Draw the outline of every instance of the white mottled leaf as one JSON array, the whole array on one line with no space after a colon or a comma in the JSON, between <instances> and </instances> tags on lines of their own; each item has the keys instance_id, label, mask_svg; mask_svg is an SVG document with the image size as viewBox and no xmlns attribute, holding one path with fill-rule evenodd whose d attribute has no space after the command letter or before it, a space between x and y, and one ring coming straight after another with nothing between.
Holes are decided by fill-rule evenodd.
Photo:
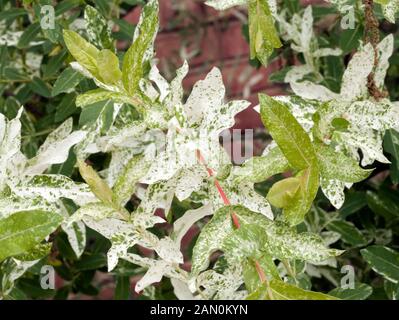
<instances>
[{"instance_id":1,"label":"white mottled leaf","mask_svg":"<svg viewBox=\"0 0 399 320\"><path fill-rule=\"evenodd\" d=\"M389 22L394 24L396 21L396 14L399 10L399 1L395 0L390 0L387 4L382 6L383 13L385 17Z\"/></svg>"},{"instance_id":2,"label":"white mottled leaf","mask_svg":"<svg viewBox=\"0 0 399 320\"><path fill-rule=\"evenodd\" d=\"M335 133L336 141L344 146L355 158L355 159L359 159L358 149L361 149L363 156L361 163L362 166L366 166L371 164L375 161L378 161L382 163L391 163L385 156L383 152L382 141L382 137L380 133L375 132L371 130L354 129L349 132L345 132Z\"/></svg>"},{"instance_id":3,"label":"white mottled leaf","mask_svg":"<svg viewBox=\"0 0 399 320\"><path fill-rule=\"evenodd\" d=\"M222 105L225 94L225 89L223 83L221 72L218 68L213 68L208 74L204 80L201 80L196 83L186 103L183 107L187 117L188 124L191 126L199 125L207 114L213 108L218 108Z\"/></svg>"},{"instance_id":4,"label":"white mottled leaf","mask_svg":"<svg viewBox=\"0 0 399 320\"><path fill-rule=\"evenodd\" d=\"M29 166L26 170L25 174L42 174L51 164L58 164L64 162L68 157L70 148L84 139L87 133L83 131L76 131L72 132L72 128L73 122L71 117L55 130L49 134L45 141L38 150L37 156L27 162Z\"/></svg>"},{"instance_id":5,"label":"white mottled leaf","mask_svg":"<svg viewBox=\"0 0 399 320\"><path fill-rule=\"evenodd\" d=\"M191 292L186 282L180 280L175 278L171 278L171 283L174 289L174 293L176 297L180 300L195 300L197 299Z\"/></svg>"},{"instance_id":6,"label":"white mottled leaf","mask_svg":"<svg viewBox=\"0 0 399 320\"><path fill-rule=\"evenodd\" d=\"M205 2L207 3L206 4L216 9L217 10L225 10L231 8L235 6L244 5L246 4L248 0L209 0Z\"/></svg>"},{"instance_id":7,"label":"white mottled leaf","mask_svg":"<svg viewBox=\"0 0 399 320\"><path fill-rule=\"evenodd\" d=\"M361 98L365 97L367 93L367 78L370 73L373 69L374 63L374 51L370 43L367 43L361 50L354 54L347 67L342 79L341 93L340 94L341 98L346 101L352 101Z\"/></svg>"},{"instance_id":8,"label":"white mottled leaf","mask_svg":"<svg viewBox=\"0 0 399 320\"><path fill-rule=\"evenodd\" d=\"M304 48L307 52L311 44L311 39L312 41L314 35L313 30L313 21L312 10L312 6L308 5L310 6L307 6L303 14L302 20L301 22L301 26L300 43L303 49Z\"/></svg>"},{"instance_id":9,"label":"white mottled leaf","mask_svg":"<svg viewBox=\"0 0 399 320\"><path fill-rule=\"evenodd\" d=\"M145 287L155 282L159 282L163 275L171 278L180 280L186 282L188 277L186 272L182 269L178 269L174 266L164 261L160 260L156 260L139 256L140 255L134 254L129 253L122 257L125 260L137 265L148 268L148 269L152 269L146 278L140 282L140 281L136 284L135 291L138 292L142 291ZM152 280L155 279L155 281Z\"/></svg>"},{"instance_id":10,"label":"white mottled leaf","mask_svg":"<svg viewBox=\"0 0 399 320\"><path fill-rule=\"evenodd\" d=\"M38 196L34 197L30 196L20 197L14 194L9 194L11 195L4 196L0 198L0 219L6 218L12 214L12 213L27 210L29 211L34 210L43 210L53 212L58 211L58 206L54 203L49 202L42 197Z\"/></svg>"},{"instance_id":11,"label":"white mottled leaf","mask_svg":"<svg viewBox=\"0 0 399 320\"><path fill-rule=\"evenodd\" d=\"M310 66L306 64L305 65L295 66L292 67L286 74L284 80L284 82L289 83L296 82L303 79L304 76L312 72L313 72L313 68Z\"/></svg>"},{"instance_id":12,"label":"white mottled leaf","mask_svg":"<svg viewBox=\"0 0 399 320\"><path fill-rule=\"evenodd\" d=\"M103 219L114 218L124 218L123 214L116 209L112 206L108 204L101 202L92 202L80 207L69 219L68 223L69 225L73 223L78 222L87 218L89 218L98 221Z\"/></svg>"},{"instance_id":13,"label":"white mottled leaf","mask_svg":"<svg viewBox=\"0 0 399 320\"><path fill-rule=\"evenodd\" d=\"M149 75L149 79L155 83L159 91L159 99L160 101L164 101L165 97L170 94L170 90L169 85L165 78L161 76L160 72L156 65L153 65L150 71Z\"/></svg>"},{"instance_id":14,"label":"white mottled leaf","mask_svg":"<svg viewBox=\"0 0 399 320\"><path fill-rule=\"evenodd\" d=\"M344 203L345 197L344 191L345 187L345 183L341 181L333 179L329 180L322 177L321 177L320 181L320 185L322 190L325 195L336 209L340 209Z\"/></svg>"},{"instance_id":15,"label":"white mottled leaf","mask_svg":"<svg viewBox=\"0 0 399 320\"><path fill-rule=\"evenodd\" d=\"M186 76L188 72L188 64L185 60L183 64L176 72L176 77L171 81L170 86L169 94L165 100L165 104L168 109L170 114L176 113L182 110L182 101L184 93L184 89L182 85L182 81Z\"/></svg>"},{"instance_id":16,"label":"white mottled leaf","mask_svg":"<svg viewBox=\"0 0 399 320\"><path fill-rule=\"evenodd\" d=\"M84 224L98 232L111 241L112 245L107 254L108 262L108 271L112 271L116 266L119 259L127 254L127 250L134 245L139 244L148 248L153 249L158 241L157 237L149 232L137 227L136 225L120 220L112 218L108 218L100 220L96 220L88 217L84 219Z\"/></svg>"},{"instance_id":17,"label":"white mottled leaf","mask_svg":"<svg viewBox=\"0 0 399 320\"><path fill-rule=\"evenodd\" d=\"M247 294L247 292L243 290L238 290L244 281L242 275L242 269L241 265L232 265L225 270L223 274L217 272L213 270L208 270L202 273L197 277L196 282L204 288L201 292L201 297L206 299L221 300L243 300Z\"/></svg>"},{"instance_id":18,"label":"white mottled leaf","mask_svg":"<svg viewBox=\"0 0 399 320\"><path fill-rule=\"evenodd\" d=\"M11 258L2 264L1 269L3 276L1 280L2 290L2 295L7 296L11 292L14 287L14 282L25 274L27 270L39 262L39 260L29 261L21 261L15 258Z\"/></svg>"},{"instance_id":19,"label":"white mottled leaf","mask_svg":"<svg viewBox=\"0 0 399 320\"><path fill-rule=\"evenodd\" d=\"M376 85L380 88L384 88L384 82L387 71L389 67L389 58L392 56L394 47L394 38L392 33L383 39L377 46L378 54L378 63L374 72L374 78ZM399 0L398 2L398 10L399 8Z\"/></svg>"},{"instance_id":20,"label":"white mottled leaf","mask_svg":"<svg viewBox=\"0 0 399 320\"><path fill-rule=\"evenodd\" d=\"M86 244L86 228L83 222L79 221L71 224L64 224L63 223L62 228L67 235L68 239L69 242L77 258L78 258L83 254Z\"/></svg>"},{"instance_id":21,"label":"white mottled leaf","mask_svg":"<svg viewBox=\"0 0 399 320\"><path fill-rule=\"evenodd\" d=\"M342 54L342 50L338 48L332 49L334 48L320 48L322 49L318 49L312 54L316 57L334 56L338 56Z\"/></svg>"},{"instance_id":22,"label":"white mottled leaf","mask_svg":"<svg viewBox=\"0 0 399 320\"><path fill-rule=\"evenodd\" d=\"M182 239L187 232L196 222L200 220L206 216L213 214L213 206L209 203L197 209L192 209L185 212L183 216L176 220L173 225L174 229L175 241L180 244Z\"/></svg>"},{"instance_id":23,"label":"white mottled leaf","mask_svg":"<svg viewBox=\"0 0 399 320\"><path fill-rule=\"evenodd\" d=\"M183 263L183 255L180 251L179 247L180 247L179 243L178 243L174 241L170 238L168 237L164 237L157 243L154 249L160 257L160 258L169 263L176 263L178 264Z\"/></svg>"},{"instance_id":24,"label":"white mottled leaf","mask_svg":"<svg viewBox=\"0 0 399 320\"><path fill-rule=\"evenodd\" d=\"M148 286L154 283L160 282L165 273L170 267L169 263L165 261L159 260L154 265L149 268L144 276L136 283L135 290L138 293Z\"/></svg>"},{"instance_id":25,"label":"white mottled leaf","mask_svg":"<svg viewBox=\"0 0 399 320\"><path fill-rule=\"evenodd\" d=\"M327 88L321 85L319 85L307 80L300 82L290 82L291 88L295 94L305 99L312 99L322 101L328 101L336 99L340 96Z\"/></svg>"}]
</instances>

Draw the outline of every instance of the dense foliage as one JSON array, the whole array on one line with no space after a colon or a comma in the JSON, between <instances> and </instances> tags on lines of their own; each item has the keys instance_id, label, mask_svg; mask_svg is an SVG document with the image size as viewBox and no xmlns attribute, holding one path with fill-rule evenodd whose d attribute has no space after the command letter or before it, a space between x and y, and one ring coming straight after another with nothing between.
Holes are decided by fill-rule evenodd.
<instances>
[{"instance_id":1,"label":"dense foliage","mask_svg":"<svg viewBox=\"0 0 399 320\"><path fill-rule=\"evenodd\" d=\"M398 78L399 72L398 33L395 18L399 8L398 0L332 0L320 6L301 6L297 0L209 0L206 4L222 11L239 5L248 12L248 24L242 28L250 44L250 63L262 69L275 59L280 59L287 66L270 76L270 80L284 85L288 95L273 97L260 93L257 110L272 140L260 156L250 158L243 165L234 165L220 143L220 134L234 125L234 116L251 105L243 100L226 102L221 72L215 67L186 94L181 86L190 66L185 61L171 81L165 79L157 68L154 43L159 27L159 1L79 1L26 0L22 1L0 1L0 141L0 291L2 299L49 298L66 299L72 294L98 295L93 279L97 272L107 273L116 280L115 299L131 298L130 278L140 276L134 287L140 298L219 299L397 299L399 295L398 219L399 215L399 103ZM55 289L43 288L43 267L53 267L64 283ZM136 5L142 5L140 21L134 30L119 15ZM183 238L194 225L200 228L199 234L189 246L181 246ZM126 53L116 49L118 40L129 41Z\"/></svg>"}]
</instances>

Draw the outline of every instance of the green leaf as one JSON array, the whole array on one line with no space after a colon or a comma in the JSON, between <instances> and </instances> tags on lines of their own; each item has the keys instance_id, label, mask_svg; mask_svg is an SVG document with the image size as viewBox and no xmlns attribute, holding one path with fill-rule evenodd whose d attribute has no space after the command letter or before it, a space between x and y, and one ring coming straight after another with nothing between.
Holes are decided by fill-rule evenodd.
<instances>
[{"instance_id":1,"label":"green leaf","mask_svg":"<svg viewBox=\"0 0 399 320\"><path fill-rule=\"evenodd\" d=\"M5 67L3 70L3 74L4 78L8 80L23 81L28 81L30 80L28 76L24 71L16 69L17 68L11 67ZM34 91L33 89L30 90Z\"/></svg>"},{"instance_id":2,"label":"green leaf","mask_svg":"<svg viewBox=\"0 0 399 320\"><path fill-rule=\"evenodd\" d=\"M389 299L394 300L399 300L399 284L395 284L387 280L385 280L384 284L384 288L387 295Z\"/></svg>"},{"instance_id":3,"label":"green leaf","mask_svg":"<svg viewBox=\"0 0 399 320\"><path fill-rule=\"evenodd\" d=\"M76 61L90 72L94 77L99 78L99 74L98 70L97 61L99 53L99 50L94 46L88 42L78 34L76 32L69 30L64 30L63 35L65 43L69 51Z\"/></svg>"},{"instance_id":4,"label":"green leaf","mask_svg":"<svg viewBox=\"0 0 399 320\"><path fill-rule=\"evenodd\" d=\"M391 129L386 132L384 139L384 148L387 152L391 154L393 159L390 168L390 173L391 179L394 184L398 184L399 182L399 133L395 130Z\"/></svg>"},{"instance_id":5,"label":"green leaf","mask_svg":"<svg viewBox=\"0 0 399 320\"><path fill-rule=\"evenodd\" d=\"M366 284L360 283L356 283L354 288L353 289L347 288L349 289L338 288L334 289L328 293L328 294L336 297L343 300L364 300L368 298L372 293L374 289L370 286Z\"/></svg>"},{"instance_id":6,"label":"green leaf","mask_svg":"<svg viewBox=\"0 0 399 320\"><path fill-rule=\"evenodd\" d=\"M274 20L271 14L267 1L261 0L249 0L248 4L249 26L250 43L251 59L258 58L261 63L266 66L269 58L272 53L274 48L279 48L282 46L278 34L274 25Z\"/></svg>"},{"instance_id":7,"label":"green leaf","mask_svg":"<svg viewBox=\"0 0 399 320\"><path fill-rule=\"evenodd\" d=\"M366 191L366 196L367 204L372 211L381 216L388 221L392 220L397 218L399 214L399 210L398 206L397 201L391 199L387 196L387 192L383 193L381 189L377 193L370 191Z\"/></svg>"},{"instance_id":8,"label":"green leaf","mask_svg":"<svg viewBox=\"0 0 399 320\"><path fill-rule=\"evenodd\" d=\"M93 168L81 160L78 159L79 172L83 178L89 186L91 190L96 196L99 199L105 203L109 204L113 204L113 192L106 183L97 173Z\"/></svg>"},{"instance_id":9,"label":"green leaf","mask_svg":"<svg viewBox=\"0 0 399 320\"><path fill-rule=\"evenodd\" d=\"M262 255L262 250L267 240L266 236L263 230L260 226L252 224L245 224L238 229L232 232L229 236L225 238L222 244L221 248L224 252L227 260L231 265L241 262L246 258L257 259Z\"/></svg>"},{"instance_id":10,"label":"green leaf","mask_svg":"<svg viewBox=\"0 0 399 320\"><path fill-rule=\"evenodd\" d=\"M245 284L247 291L251 293L257 290L261 284L258 273L255 266L255 261L249 258L243 265L243 275ZM274 278L276 279L280 279L279 273L277 268L272 258L267 254L266 254L256 260L264 272L268 279Z\"/></svg>"},{"instance_id":11,"label":"green leaf","mask_svg":"<svg viewBox=\"0 0 399 320\"><path fill-rule=\"evenodd\" d=\"M103 16L107 16L109 13L110 12L112 3L106 0L94 0L93 2L95 3L96 7Z\"/></svg>"},{"instance_id":12,"label":"green leaf","mask_svg":"<svg viewBox=\"0 0 399 320\"><path fill-rule=\"evenodd\" d=\"M153 44L154 38L158 29L158 25L159 21L158 16L158 1L151 0L142 10L140 22L136 28L134 41L132 45L126 53L124 57L122 70L123 76L123 83L126 90L131 96L137 94L140 79L142 79L144 74L144 63L150 59L153 54Z\"/></svg>"},{"instance_id":13,"label":"green leaf","mask_svg":"<svg viewBox=\"0 0 399 320\"><path fill-rule=\"evenodd\" d=\"M99 52L97 60L97 63L100 75L103 81L107 84L118 84L122 77L122 73L119 67L119 60L117 56L111 51L107 49L104 49Z\"/></svg>"},{"instance_id":14,"label":"green leaf","mask_svg":"<svg viewBox=\"0 0 399 320\"><path fill-rule=\"evenodd\" d=\"M114 300L126 300L129 298L130 292L130 278L126 276L117 276L116 279L116 286L115 291Z\"/></svg>"},{"instance_id":15,"label":"green leaf","mask_svg":"<svg viewBox=\"0 0 399 320\"><path fill-rule=\"evenodd\" d=\"M389 3L391 1L389 0L375 0L376 3L385 5Z\"/></svg>"},{"instance_id":16,"label":"green leaf","mask_svg":"<svg viewBox=\"0 0 399 320\"><path fill-rule=\"evenodd\" d=\"M76 107L75 103L76 95L75 93L68 93L70 94L65 94L60 103L57 107L54 119L56 122L60 122L65 120L72 115L78 110Z\"/></svg>"},{"instance_id":17,"label":"green leaf","mask_svg":"<svg viewBox=\"0 0 399 320\"><path fill-rule=\"evenodd\" d=\"M301 184L301 180L296 177L291 177L282 180L274 184L269 191L267 196L267 200L274 206L278 208L283 208L287 206L292 200L299 189Z\"/></svg>"},{"instance_id":18,"label":"green leaf","mask_svg":"<svg viewBox=\"0 0 399 320\"><path fill-rule=\"evenodd\" d=\"M40 243L36 245L31 249L29 251L22 254L14 257L16 259L22 261L33 261L41 259L49 254L51 250L52 244L50 243Z\"/></svg>"},{"instance_id":19,"label":"green leaf","mask_svg":"<svg viewBox=\"0 0 399 320\"><path fill-rule=\"evenodd\" d=\"M136 185L139 181L147 172L150 166L149 162L145 160L143 155L138 155L131 158L116 181L113 187L113 192L114 202L120 204L124 206L131 197L136 190Z\"/></svg>"},{"instance_id":20,"label":"green leaf","mask_svg":"<svg viewBox=\"0 0 399 320\"><path fill-rule=\"evenodd\" d=\"M34 77L32 81L28 85L31 90L39 95L44 96L42 97L50 98L51 96L51 92L47 84L41 79L37 77Z\"/></svg>"},{"instance_id":21,"label":"green leaf","mask_svg":"<svg viewBox=\"0 0 399 320\"><path fill-rule=\"evenodd\" d=\"M0 261L4 260L5 258L23 253L30 250L58 227L63 219L61 216L52 212L49 212L38 210L32 211L24 211L18 212L4 219L0 220Z\"/></svg>"},{"instance_id":22,"label":"green leaf","mask_svg":"<svg viewBox=\"0 0 399 320\"><path fill-rule=\"evenodd\" d=\"M286 106L270 97L264 94L260 94L259 97L261 109L261 116L262 120L269 132L292 167L299 170L307 169L312 166L317 166L317 157L309 137Z\"/></svg>"},{"instance_id":23,"label":"green leaf","mask_svg":"<svg viewBox=\"0 0 399 320\"><path fill-rule=\"evenodd\" d=\"M83 107L94 104L95 103L107 100L113 100L114 102L125 103L131 103L132 101L130 98L120 93L112 92L100 88L92 90L91 90L83 94L78 95L77 99L76 100L76 105L79 107Z\"/></svg>"},{"instance_id":24,"label":"green leaf","mask_svg":"<svg viewBox=\"0 0 399 320\"><path fill-rule=\"evenodd\" d=\"M70 66L63 71L54 84L53 87L52 93L51 93L53 97L58 95L58 94L66 92L67 93L71 92L79 83L84 77L77 71L73 69Z\"/></svg>"},{"instance_id":25,"label":"green leaf","mask_svg":"<svg viewBox=\"0 0 399 320\"><path fill-rule=\"evenodd\" d=\"M254 183L262 182L266 180L272 176L276 174L284 172L289 170L289 164L279 148L277 147L270 150L267 155L258 157L253 157L248 160L240 167L234 167L233 172L235 182L246 181Z\"/></svg>"},{"instance_id":26,"label":"green leaf","mask_svg":"<svg viewBox=\"0 0 399 320\"><path fill-rule=\"evenodd\" d=\"M366 194L363 192L349 192L346 196L346 197L345 201L343 205L339 210L341 217L345 219L346 217L359 211L364 207L367 205L366 198Z\"/></svg>"},{"instance_id":27,"label":"green leaf","mask_svg":"<svg viewBox=\"0 0 399 320\"><path fill-rule=\"evenodd\" d=\"M366 244L367 240L361 232L357 229L353 223L346 221L336 220L338 221L334 221L330 222L327 226L327 229L331 231L337 232L341 235L341 239L345 242L353 246L362 246Z\"/></svg>"},{"instance_id":28,"label":"green leaf","mask_svg":"<svg viewBox=\"0 0 399 320\"><path fill-rule=\"evenodd\" d=\"M361 250L360 252L363 257L370 265L373 270L379 274L383 276L388 280L398 284L399 280L399 253L393 249L383 246L374 245Z\"/></svg>"},{"instance_id":29,"label":"green leaf","mask_svg":"<svg viewBox=\"0 0 399 320\"><path fill-rule=\"evenodd\" d=\"M100 269L106 266L107 264L107 258L105 254L101 253L94 253L92 254L84 255L73 265L80 271L84 271Z\"/></svg>"},{"instance_id":30,"label":"green leaf","mask_svg":"<svg viewBox=\"0 0 399 320\"><path fill-rule=\"evenodd\" d=\"M17 47L21 49L26 48L29 46L30 42L34 40L37 34L40 32L41 28L39 23L38 22L34 22L36 23L31 24L25 29L18 42Z\"/></svg>"},{"instance_id":31,"label":"green leaf","mask_svg":"<svg viewBox=\"0 0 399 320\"><path fill-rule=\"evenodd\" d=\"M48 62L43 68L43 77L50 77L57 73L60 68L62 67L63 63L68 55L66 50L62 50L59 54L50 58Z\"/></svg>"},{"instance_id":32,"label":"green leaf","mask_svg":"<svg viewBox=\"0 0 399 320\"><path fill-rule=\"evenodd\" d=\"M302 171L296 176L300 181L300 187L298 192L296 192L290 203L288 203L283 212L286 220L290 225L294 225L298 224L302 222L306 214L310 210L313 201L316 197L319 185L319 173L317 167L311 167L307 169Z\"/></svg>"},{"instance_id":33,"label":"green leaf","mask_svg":"<svg viewBox=\"0 0 399 320\"><path fill-rule=\"evenodd\" d=\"M340 300L333 296L332 296L317 292L305 290L290 284L284 282L280 280L272 279L268 287L266 283L254 292L245 299L250 300L270 300L269 292L270 292L273 300ZM269 286L269 291L268 290Z\"/></svg>"},{"instance_id":34,"label":"green leaf","mask_svg":"<svg viewBox=\"0 0 399 320\"><path fill-rule=\"evenodd\" d=\"M361 168L356 160L352 158L348 157L341 152L337 152L330 147L320 143L316 143L315 146L315 150L317 154L320 173L324 179L339 180L345 182L355 183L363 180L367 178L373 170L371 169L366 170Z\"/></svg>"},{"instance_id":35,"label":"green leaf","mask_svg":"<svg viewBox=\"0 0 399 320\"><path fill-rule=\"evenodd\" d=\"M64 1L57 3L57 5L55 7L55 15L58 16L70 10L75 8L83 3L83 1L81 0L64 0Z\"/></svg>"},{"instance_id":36,"label":"green leaf","mask_svg":"<svg viewBox=\"0 0 399 320\"><path fill-rule=\"evenodd\" d=\"M133 37L135 28L134 26L123 19L114 19L113 22L119 27L118 31L113 33L114 38L117 40L125 40L130 41Z\"/></svg>"},{"instance_id":37,"label":"green leaf","mask_svg":"<svg viewBox=\"0 0 399 320\"><path fill-rule=\"evenodd\" d=\"M339 38L339 45L343 52L343 54L346 54L357 48L359 44L359 40L363 37L364 29L363 25L361 23L357 23L355 29L347 29L342 31Z\"/></svg>"},{"instance_id":38,"label":"green leaf","mask_svg":"<svg viewBox=\"0 0 399 320\"><path fill-rule=\"evenodd\" d=\"M114 103L110 100L104 100L89 105L83 109L80 115L79 122L79 127L88 126L91 124L97 126L96 120L99 126L98 130L104 131L102 130L108 130L112 123L112 118L114 110Z\"/></svg>"},{"instance_id":39,"label":"green leaf","mask_svg":"<svg viewBox=\"0 0 399 320\"><path fill-rule=\"evenodd\" d=\"M18 17L27 14L27 12L25 9L19 8L11 8L11 9L0 12L0 21L3 20L13 20Z\"/></svg>"}]
</instances>

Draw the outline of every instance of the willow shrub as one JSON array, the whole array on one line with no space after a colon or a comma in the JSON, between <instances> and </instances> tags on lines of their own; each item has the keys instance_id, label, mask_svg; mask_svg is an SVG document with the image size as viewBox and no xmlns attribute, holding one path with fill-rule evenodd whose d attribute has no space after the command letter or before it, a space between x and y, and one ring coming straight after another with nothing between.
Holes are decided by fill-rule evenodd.
<instances>
[{"instance_id":1,"label":"willow shrub","mask_svg":"<svg viewBox=\"0 0 399 320\"><path fill-rule=\"evenodd\" d=\"M159 1L128 1L112 7L109 1L94 1L94 7L75 0L62 1L53 8L50 1L0 1L0 87L2 94L0 124L0 239L1 295L3 299L46 298L67 298L70 293L99 294L93 278L97 270L109 273L116 281L115 299L125 299L132 296L129 286L131 276L142 275L133 288L142 298L217 299L396 299L399 295L399 254L397 247L399 207L397 184L399 180L399 109L397 89L399 61L395 17L399 4L396 0L331 0L331 5L302 7L294 0L210 0L206 4L222 11L238 5L248 9L248 25L242 26L249 42L251 63L263 68L274 59L283 59L287 66L269 77L286 87L288 95L271 97L261 92L256 110L273 140L260 156L250 158L241 165L234 165L219 142L219 135L234 124L234 116L249 106L248 101L225 101L225 91L220 70L214 67L206 77L195 84L187 98L181 84L190 67L185 61L171 81L164 79L156 65L154 43L159 27ZM137 4L143 4L140 21L134 30L119 18L120 11ZM181 250L181 240L194 224L201 230L188 249ZM43 270L54 270L64 281L61 288L51 288L50 274L44 279ZM116 50L116 40L130 41L126 53Z\"/></svg>"}]
</instances>

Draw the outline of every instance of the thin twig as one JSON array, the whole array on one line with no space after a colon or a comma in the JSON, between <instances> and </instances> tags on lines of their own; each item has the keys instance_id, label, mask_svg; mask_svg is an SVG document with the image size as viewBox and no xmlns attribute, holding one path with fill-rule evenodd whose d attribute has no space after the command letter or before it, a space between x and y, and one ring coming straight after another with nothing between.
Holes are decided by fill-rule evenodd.
<instances>
[{"instance_id":1,"label":"thin twig","mask_svg":"<svg viewBox=\"0 0 399 320\"><path fill-rule=\"evenodd\" d=\"M363 0L364 5L365 23L365 28L364 37L365 43L369 43L372 45L374 52L374 68L378 67L378 56L379 54L378 49L378 45L380 41L379 23L374 13L374 0ZM367 85L370 95L374 97L377 101L388 96L387 92L379 89L375 82L375 75L373 70L368 77L368 81Z\"/></svg>"}]
</instances>

